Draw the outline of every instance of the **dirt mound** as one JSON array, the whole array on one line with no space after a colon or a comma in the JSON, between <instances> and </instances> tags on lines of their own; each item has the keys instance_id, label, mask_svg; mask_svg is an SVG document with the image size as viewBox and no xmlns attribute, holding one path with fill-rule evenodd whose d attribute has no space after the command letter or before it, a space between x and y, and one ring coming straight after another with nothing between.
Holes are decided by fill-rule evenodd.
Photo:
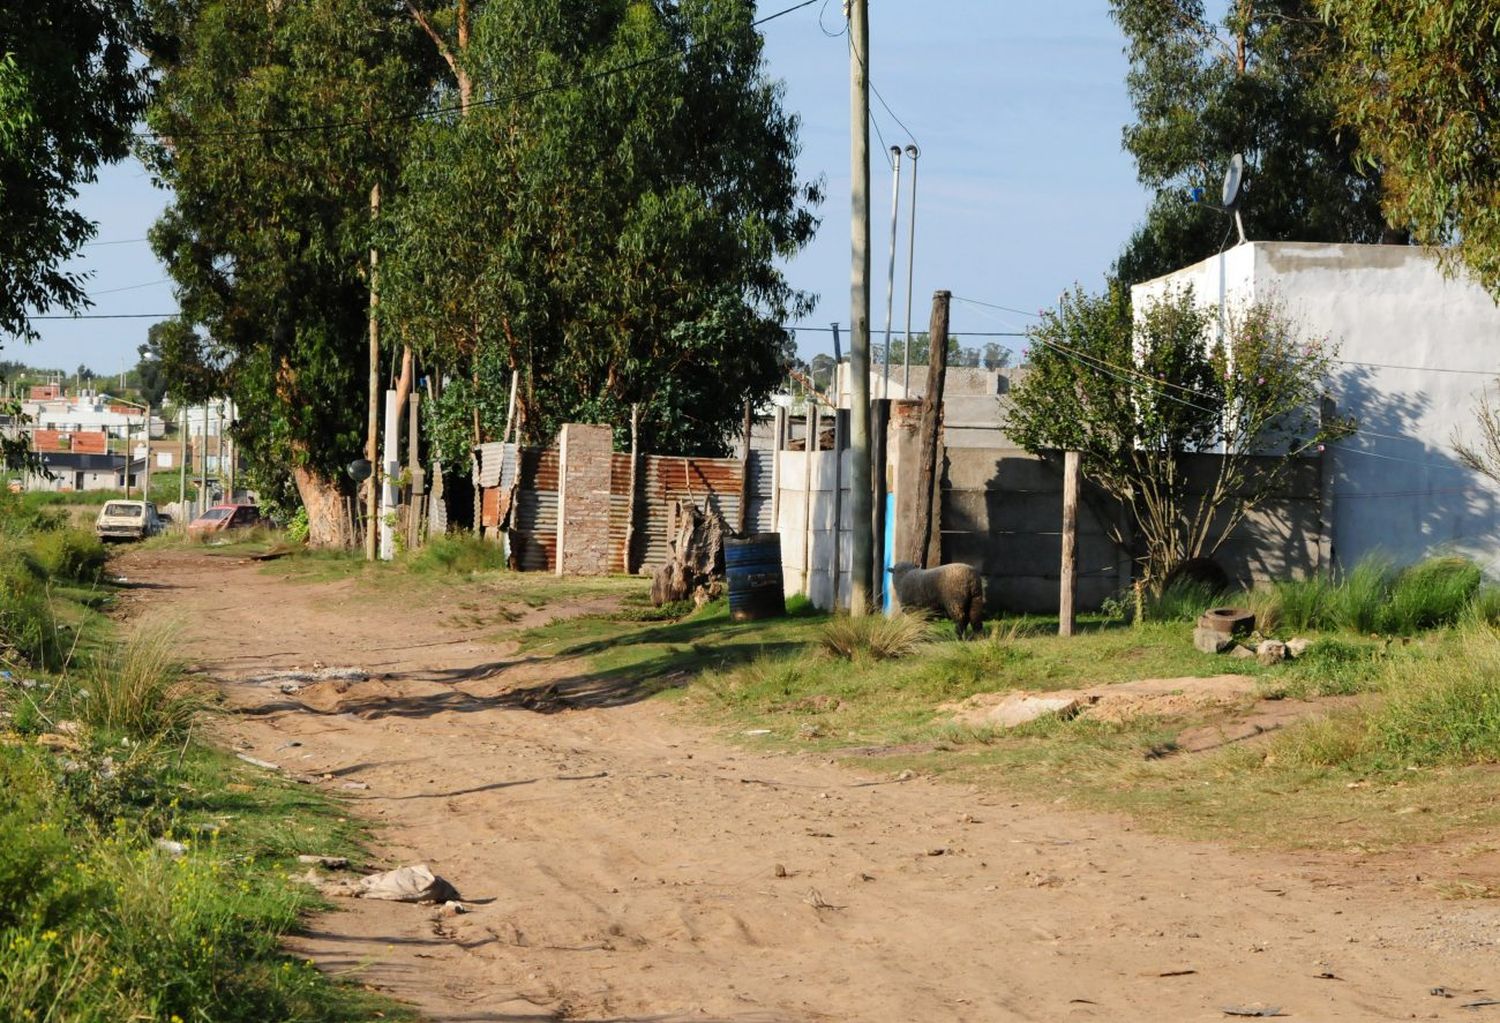
<instances>
[{"instance_id":1,"label":"dirt mound","mask_svg":"<svg viewBox=\"0 0 1500 1023\"><path fill-rule=\"evenodd\" d=\"M1011 691L976 694L963 701L944 705L939 709L953 714L954 723L973 727L1008 726L1019 723L1012 712L1019 701L1033 701L1037 707L1069 707L1067 715L1120 724L1144 716L1183 717L1209 708L1235 706L1254 697L1256 682L1251 676L1229 674L1204 678L1146 679L1084 689L1056 690L1043 692Z\"/></svg>"},{"instance_id":2,"label":"dirt mound","mask_svg":"<svg viewBox=\"0 0 1500 1023\"><path fill-rule=\"evenodd\" d=\"M346 679L332 679L307 685L295 692L295 698L308 708L323 713L338 713L379 704L410 695L406 687L399 687L381 679L369 679L362 681Z\"/></svg>"}]
</instances>

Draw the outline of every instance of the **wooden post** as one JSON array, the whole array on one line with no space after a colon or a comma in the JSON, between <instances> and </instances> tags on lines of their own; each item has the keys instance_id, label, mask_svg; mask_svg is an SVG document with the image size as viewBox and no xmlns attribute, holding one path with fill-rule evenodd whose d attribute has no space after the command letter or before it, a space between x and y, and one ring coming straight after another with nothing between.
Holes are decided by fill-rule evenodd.
<instances>
[{"instance_id":1,"label":"wooden post","mask_svg":"<svg viewBox=\"0 0 1500 1023\"><path fill-rule=\"evenodd\" d=\"M186 482L188 447L187 415L185 406L179 408L180 448L179 489L179 506L178 517L184 520L184 526L190 518L186 513Z\"/></svg>"},{"instance_id":2,"label":"wooden post","mask_svg":"<svg viewBox=\"0 0 1500 1023\"><path fill-rule=\"evenodd\" d=\"M1077 516L1081 468L1079 451L1065 452L1061 549L1061 565L1058 632L1060 636L1073 636L1075 627L1075 595L1077 576L1076 550L1077 542Z\"/></svg>"},{"instance_id":3,"label":"wooden post","mask_svg":"<svg viewBox=\"0 0 1500 1023\"><path fill-rule=\"evenodd\" d=\"M426 490L425 475L420 458L420 392L414 389L409 396L407 442L407 466L411 480L411 497L408 508L407 531L407 549L414 550L419 544L419 524L421 500Z\"/></svg>"},{"instance_id":4,"label":"wooden post","mask_svg":"<svg viewBox=\"0 0 1500 1023\"><path fill-rule=\"evenodd\" d=\"M920 417L916 513L917 521L911 534L911 548L904 559L924 568L930 566L935 548L940 553L940 545L935 543L934 508L938 498L937 483L939 438L942 426L943 396L947 364L947 344L951 293L945 290L934 292L929 334L929 366L926 390L923 396Z\"/></svg>"},{"instance_id":5,"label":"wooden post","mask_svg":"<svg viewBox=\"0 0 1500 1023\"><path fill-rule=\"evenodd\" d=\"M771 531L780 533L782 528L780 518L782 477L781 472L780 455L784 448L784 439L786 428L787 410L779 405L775 410L772 427L773 436L771 496L772 509L771 516Z\"/></svg>"},{"instance_id":6,"label":"wooden post","mask_svg":"<svg viewBox=\"0 0 1500 1023\"><path fill-rule=\"evenodd\" d=\"M623 559L623 572L628 575L633 571L632 549L634 540L637 504L639 453L638 441L639 421L639 403L633 403L631 407L631 433L629 477Z\"/></svg>"},{"instance_id":7,"label":"wooden post","mask_svg":"<svg viewBox=\"0 0 1500 1023\"><path fill-rule=\"evenodd\" d=\"M378 302L378 251L373 245L370 250L370 286L368 324L369 354L368 385L367 434L365 457L372 467L371 476L366 480L365 551L366 560L375 561L377 552L377 532L374 526L378 516L378 500L377 491L381 475L378 457L378 442L380 399L380 368ZM370 211L372 220L378 218L381 201L380 187L378 183L372 186L370 197Z\"/></svg>"}]
</instances>

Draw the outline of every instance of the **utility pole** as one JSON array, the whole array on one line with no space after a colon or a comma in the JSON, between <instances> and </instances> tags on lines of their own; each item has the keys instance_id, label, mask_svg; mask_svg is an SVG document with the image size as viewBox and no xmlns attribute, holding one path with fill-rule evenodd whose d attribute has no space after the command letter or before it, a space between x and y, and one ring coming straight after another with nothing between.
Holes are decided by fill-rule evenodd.
<instances>
[{"instance_id":1,"label":"utility pole","mask_svg":"<svg viewBox=\"0 0 1500 1023\"><path fill-rule=\"evenodd\" d=\"M209 410L208 400L205 398L203 406L202 419L202 453L199 459L200 483L199 501L200 507L200 513L208 509L208 474L207 461Z\"/></svg>"},{"instance_id":2,"label":"utility pole","mask_svg":"<svg viewBox=\"0 0 1500 1023\"><path fill-rule=\"evenodd\" d=\"M143 462L142 499L146 501L150 501L151 459L151 437L150 433L151 405L148 400L144 406L143 428L143 437L145 453ZM129 475L129 462L127 462L127 480ZM129 451L126 458L130 457Z\"/></svg>"},{"instance_id":3,"label":"utility pole","mask_svg":"<svg viewBox=\"0 0 1500 1023\"><path fill-rule=\"evenodd\" d=\"M180 441L179 494L179 507L178 516L186 520L186 482L188 443L187 428L187 415L185 406L179 407Z\"/></svg>"},{"instance_id":4,"label":"utility pole","mask_svg":"<svg viewBox=\"0 0 1500 1023\"><path fill-rule=\"evenodd\" d=\"M900 146L893 146L889 149L893 170L892 197L885 328L881 398L888 399L890 382L890 351L892 336L892 326L899 213L900 176L902 158Z\"/></svg>"},{"instance_id":5,"label":"utility pole","mask_svg":"<svg viewBox=\"0 0 1500 1023\"><path fill-rule=\"evenodd\" d=\"M910 360L912 297L914 269L917 185L917 162L920 152L916 144L909 144L904 152L912 161L911 184L911 209L909 221L909 238L906 304L906 326L903 365L903 386L909 394L910 382Z\"/></svg>"},{"instance_id":6,"label":"utility pole","mask_svg":"<svg viewBox=\"0 0 1500 1023\"><path fill-rule=\"evenodd\" d=\"M365 456L372 467L372 474L366 482L366 513L365 556L367 561L375 561L377 552L378 489L380 478L380 469L378 459L378 438L380 402L380 364L378 308L378 250L372 245L370 252L370 288L368 329L369 337L369 356L367 438ZM370 205L372 221L378 217L381 199L379 183L371 188Z\"/></svg>"},{"instance_id":7,"label":"utility pole","mask_svg":"<svg viewBox=\"0 0 1500 1023\"><path fill-rule=\"evenodd\" d=\"M870 609L871 575L873 556L873 507L870 454L870 352L869 347L871 243L869 192L870 185L868 0L848 0L851 89L851 457L852 572L850 614L863 617Z\"/></svg>"}]
</instances>

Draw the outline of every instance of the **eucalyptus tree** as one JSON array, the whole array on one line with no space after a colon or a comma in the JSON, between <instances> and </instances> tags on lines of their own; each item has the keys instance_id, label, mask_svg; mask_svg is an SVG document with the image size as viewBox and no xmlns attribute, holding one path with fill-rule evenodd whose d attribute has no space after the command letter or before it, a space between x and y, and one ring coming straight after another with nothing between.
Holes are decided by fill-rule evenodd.
<instances>
[{"instance_id":1,"label":"eucalyptus tree","mask_svg":"<svg viewBox=\"0 0 1500 1023\"><path fill-rule=\"evenodd\" d=\"M1128 284L1152 278L1212 255L1229 240L1230 223L1207 206L1188 202L1189 189L1202 188L1209 205L1217 202L1224 169L1231 154L1244 153L1250 172L1243 216L1249 235L1258 240L1373 242L1403 238L1388 229L1380 207L1378 174L1355 161L1359 133L1336 123L1334 67L1342 45L1337 30L1321 19L1316 0L1230 0L1220 17L1212 16L1203 0L1111 0L1111 13L1125 35L1130 66L1126 82L1137 120L1123 131L1124 148L1135 158L1139 181L1155 194L1147 214L1117 261L1114 273Z\"/></svg>"},{"instance_id":2,"label":"eucalyptus tree","mask_svg":"<svg viewBox=\"0 0 1500 1023\"><path fill-rule=\"evenodd\" d=\"M132 57L132 48L146 42L145 26L135 0L31 0L0 5L0 332L30 340L36 338L27 312L79 311L87 305L83 278L63 265L94 235L95 225L72 205L80 186L93 181L99 167L128 155L133 123L146 100L149 82L144 69Z\"/></svg>"},{"instance_id":3,"label":"eucalyptus tree","mask_svg":"<svg viewBox=\"0 0 1500 1023\"><path fill-rule=\"evenodd\" d=\"M448 385L431 410L443 450L463 450L477 438L497 438L505 430L511 374L519 374L519 436L544 443L568 419L628 424L632 405L641 406L642 443L660 451L718 451L747 401L762 398L777 384L792 352L781 324L805 311L810 300L788 284L778 264L811 240L819 189L796 178L797 119L783 110L781 86L766 76L751 6L737 0L690 0L670 5L624 0L579 5L556 0L523 4L488 4L472 10L472 31L456 58L464 77L450 82L451 113L420 126L385 225L381 307L387 330L414 347Z\"/></svg>"},{"instance_id":4,"label":"eucalyptus tree","mask_svg":"<svg viewBox=\"0 0 1500 1023\"><path fill-rule=\"evenodd\" d=\"M175 388L231 395L240 411L238 440L258 486L285 505L299 502L307 509L312 543L329 544L343 541L343 498L348 486L339 468L363 449L367 355L368 255L373 231L368 200L372 185L393 181L413 135L412 116L427 104L435 70L428 49L406 13L381 0L270 4L262 0L153 0L153 13L163 40L150 59L160 85L147 117L153 136L141 154L174 199L150 234L176 285L182 321L161 336L164 366Z\"/></svg>"}]
</instances>

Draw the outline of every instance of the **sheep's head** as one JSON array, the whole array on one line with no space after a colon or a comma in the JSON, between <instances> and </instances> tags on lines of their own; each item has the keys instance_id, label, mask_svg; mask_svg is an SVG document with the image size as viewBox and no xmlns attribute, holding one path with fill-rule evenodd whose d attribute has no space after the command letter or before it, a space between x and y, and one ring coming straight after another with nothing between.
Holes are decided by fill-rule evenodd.
<instances>
[{"instance_id":1,"label":"sheep's head","mask_svg":"<svg viewBox=\"0 0 1500 1023\"><path fill-rule=\"evenodd\" d=\"M898 580L906 574L916 568L916 564L905 562L892 564L889 570L893 578Z\"/></svg>"}]
</instances>

